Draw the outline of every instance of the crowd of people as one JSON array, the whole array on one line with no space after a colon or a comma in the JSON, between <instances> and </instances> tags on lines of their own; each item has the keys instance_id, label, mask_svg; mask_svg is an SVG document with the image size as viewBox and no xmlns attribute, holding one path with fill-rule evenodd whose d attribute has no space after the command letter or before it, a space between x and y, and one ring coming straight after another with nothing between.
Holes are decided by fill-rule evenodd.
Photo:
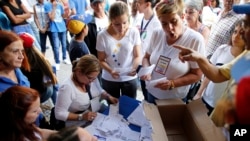
<instances>
[{"instance_id":1,"label":"crowd of people","mask_svg":"<svg viewBox=\"0 0 250 141\"><path fill-rule=\"evenodd\" d=\"M117 1L110 4L108 0L52 0L48 1L38 0L36 4L32 5L33 10L29 10L26 6L29 0L0 0L0 113L6 113L0 119L0 140L8 140L12 141L19 140L37 141L44 140L82 140L93 141L97 139L82 128L95 119L98 113L106 110L110 104L117 104L122 94L136 99L138 86L142 89L144 101L155 104L156 99L168 99L177 98L187 102L187 97L192 85L200 81L201 84L193 100L201 99L208 110L208 115L217 127L223 127L228 124L250 124L249 112L245 98L249 97L248 88L250 74L244 75L240 81L236 81L231 71L234 65L244 57L249 56L250 44L250 3L240 4L235 0L223 0L221 5L218 0L197 1L193 0L134 0L130 10L131 2ZM43 125L44 115L39 105L50 99L53 101L52 116L55 121L46 127ZM63 82L59 82L56 74L60 69L61 62L72 66L72 71ZM54 64L46 59L47 37L52 48L54 57ZM137 76L140 69L155 65L154 69L150 73ZM205 12L209 8L214 21L209 21ZM61 129L55 128L56 120L62 124ZM99 105L99 109L92 109L91 104ZM28 20L32 17L36 28ZM68 33L72 37L68 40ZM106 12L107 4L109 8ZM130 23L132 18L134 23Z\"/></svg>"}]
</instances>

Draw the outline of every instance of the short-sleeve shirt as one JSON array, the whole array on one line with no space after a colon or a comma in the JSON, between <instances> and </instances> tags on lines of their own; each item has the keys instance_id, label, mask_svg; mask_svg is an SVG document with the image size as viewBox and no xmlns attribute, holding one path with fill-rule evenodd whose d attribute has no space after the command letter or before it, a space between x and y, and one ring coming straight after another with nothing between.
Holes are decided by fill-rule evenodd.
<instances>
[{"instance_id":1,"label":"short-sleeve shirt","mask_svg":"<svg viewBox=\"0 0 250 141\"><path fill-rule=\"evenodd\" d=\"M55 15L55 17L53 21L51 19L50 22L50 28L51 32L65 32L66 30L66 26L64 20L62 16L64 14L64 10L62 5L58 3L57 3ZM52 12L53 7L52 3L48 2L49 3L45 3L45 13L47 13L47 14L51 12Z\"/></svg>"},{"instance_id":2,"label":"short-sleeve shirt","mask_svg":"<svg viewBox=\"0 0 250 141\"><path fill-rule=\"evenodd\" d=\"M102 30L98 33L97 38L96 49L101 52L105 52L106 56L106 61L111 68L126 69L131 68L132 70L133 62L133 55L134 47L140 45L141 43L139 32L135 27L130 27L123 38L119 40L117 40L110 35L107 31L107 29ZM125 74L121 75L120 75L119 79L114 79L111 74L104 69L103 68L102 77L106 80L116 82L122 82L131 80L135 79L138 75L133 76L129 76Z\"/></svg>"},{"instance_id":3,"label":"short-sleeve shirt","mask_svg":"<svg viewBox=\"0 0 250 141\"><path fill-rule=\"evenodd\" d=\"M88 4L87 0L69 0L69 3L70 9L75 9L76 10L76 14L80 14L81 15L85 14L86 8L88 5Z\"/></svg>"},{"instance_id":4,"label":"short-sleeve shirt","mask_svg":"<svg viewBox=\"0 0 250 141\"><path fill-rule=\"evenodd\" d=\"M73 37L72 39L69 46L69 55L71 62L72 62L78 58L79 58L87 54L90 54L90 52L85 42L84 41L80 42L76 41Z\"/></svg>"},{"instance_id":5,"label":"short-sleeve shirt","mask_svg":"<svg viewBox=\"0 0 250 141\"><path fill-rule=\"evenodd\" d=\"M150 56L150 64L155 64L156 66L152 73L151 78L151 80L154 80L159 79L165 77L170 80L172 80L180 77L184 75L189 72L190 68L194 69L199 68L197 63L191 61L181 62L179 58L178 57L180 50L177 49L173 47L166 42L166 36L165 32L161 29L158 29L153 32L151 41L148 48L147 52ZM186 29L182 36L173 44L180 45L185 46L185 47L193 49L201 53L202 54L204 54L205 50L205 45L203 37L201 34L187 27L186 28ZM190 86L186 85L187 86L183 86L175 88L171 90L162 90L158 88L152 87L148 88L148 91L155 97L159 99L179 98L183 98L186 96Z\"/></svg>"},{"instance_id":6,"label":"short-sleeve shirt","mask_svg":"<svg viewBox=\"0 0 250 141\"><path fill-rule=\"evenodd\" d=\"M206 102L208 104L212 107L215 107L215 105L217 101L221 96L226 88L228 81L223 82L219 83L215 83L211 81L210 81L207 86L203 93L203 98ZM232 55L231 50L232 47L226 44L221 46L217 49L216 50L212 56L210 60L212 64L216 65L216 66L220 67L225 64L236 58Z\"/></svg>"}]
</instances>

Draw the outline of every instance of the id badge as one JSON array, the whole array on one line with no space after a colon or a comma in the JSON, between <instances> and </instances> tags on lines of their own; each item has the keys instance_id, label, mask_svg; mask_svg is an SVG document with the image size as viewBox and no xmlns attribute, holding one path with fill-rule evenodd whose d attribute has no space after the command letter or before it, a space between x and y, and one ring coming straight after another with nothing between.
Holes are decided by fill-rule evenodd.
<instances>
[{"instance_id":1,"label":"id badge","mask_svg":"<svg viewBox=\"0 0 250 141\"><path fill-rule=\"evenodd\" d=\"M170 58L160 55L159 59L158 60L155 68L154 71L163 75L165 75L168 68L169 64L171 60Z\"/></svg>"}]
</instances>

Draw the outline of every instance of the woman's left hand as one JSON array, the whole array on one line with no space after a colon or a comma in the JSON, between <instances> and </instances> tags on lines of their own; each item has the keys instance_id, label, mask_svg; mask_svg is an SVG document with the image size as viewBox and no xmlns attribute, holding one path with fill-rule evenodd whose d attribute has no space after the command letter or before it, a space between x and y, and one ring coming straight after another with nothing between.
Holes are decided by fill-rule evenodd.
<instances>
[{"instance_id":1,"label":"woman's left hand","mask_svg":"<svg viewBox=\"0 0 250 141\"><path fill-rule=\"evenodd\" d=\"M110 103L114 104L118 103L119 100L116 98L112 96L108 93L106 91L102 93L104 99L108 100Z\"/></svg>"},{"instance_id":2,"label":"woman's left hand","mask_svg":"<svg viewBox=\"0 0 250 141\"><path fill-rule=\"evenodd\" d=\"M130 76L135 76L136 74L137 73L135 69L131 70L128 74Z\"/></svg>"},{"instance_id":3,"label":"woman's left hand","mask_svg":"<svg viewBox=\"0 0 250 141\"><path fill-rule=\"evenodd\" d=\"M119 100L116 98L110 95L109 94L108 99L112 104L114 104L118 103Z\"/></svg>"},{"instance_id":4,"label":"woman's left hand","mask_svg":"<svg viewBox=\"0 0 250 141\"><path fill-rule=\"evenodd\" d=\"M163 90L169 90L171 86L171 81L167 80L165 81L158 82L155 86L155 87L160 89Z\"/></svg>"}]
</instances>

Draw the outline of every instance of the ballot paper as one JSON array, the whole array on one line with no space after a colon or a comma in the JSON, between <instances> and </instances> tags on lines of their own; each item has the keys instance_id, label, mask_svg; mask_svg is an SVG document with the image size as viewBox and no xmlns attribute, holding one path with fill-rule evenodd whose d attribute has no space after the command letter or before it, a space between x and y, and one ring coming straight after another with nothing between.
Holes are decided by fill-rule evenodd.
<instances>
[{"instance_id":1,"label":"ballot paper","mask_svg":"<svg viewBox=\"0 0 250 141\"><path fill-rule=\"evenodd\" d=\"M155 64L150 65L152 66L145 67L141 67L138 73L139 78L140 77L144 75L151 74L154 68L155 68Z\"/></svg>"},{"instance_id":2,"label":"ballot paper","mask_svg":"<svg viewBox=\"0 0 250 141\"><path fill-rule=\"evenodd\" d=\"M144 112L142 105L141 103L138 107L137 105L137 108L129 115L127 119L129 123L136 125L141 127L145 125L149 125L149 121L147 120L145 115Z\"/></svg>"},{"instance_id":3,"label":"ballot paper","mask_svg":"<svg viewBox=\"0 0 250 141\"><path fill-rule=\"evenodd\" d=\"M146 88L154 88L157 83L167 81L168 80L167 77L163 77L161 78L149 81L146 81Z\"/></svg>"},{"instance_id":4,"label":"ballot paper","mask_svg":"<svg viewBox=\"0 0 250 141\"><path fill-rule=\"evenodd\" d=\"M120 109L121 103L123 103L122 106L129 104L138 102L134 99L126 96L122 96L118 99L120 100L120 104L114 105L110 105L109 110L109 114L107 115L101 113L97 113L97 115L93 122L88 126L84 128L93 135L97 137L99 141L149 141L151 140L152 128L149 121L145 118L143 106L144 102L140 103L142 102L136 103L139 105L135 107L126 107L128 108L132 108L131 110L132 112L127 116L123 116L126 114L125 113L118 111ZM141 126L140 130L133 130L131 127L131 123L141 125Z\"/></svg>"},{"instance_id":5,"label":"ballot paper","mask_svg":"<svg viewBox=\"0 0 250 141\"><path fill-rule=\"evenodd\" d=\"M130 67L128 68L114 68L115 71L119 73L119 75L128 75L132 70L132 68Z\"/></svg>"}]
</instances>

